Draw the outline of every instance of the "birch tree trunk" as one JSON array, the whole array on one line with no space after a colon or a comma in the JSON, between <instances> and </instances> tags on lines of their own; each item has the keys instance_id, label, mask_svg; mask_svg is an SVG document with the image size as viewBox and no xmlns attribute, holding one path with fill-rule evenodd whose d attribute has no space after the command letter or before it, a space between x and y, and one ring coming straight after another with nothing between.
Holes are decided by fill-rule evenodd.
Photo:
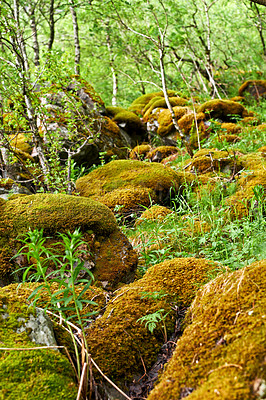
<instances>
[{"instance_id":1,"label":"birch tree trunk","mask_svg":"<svg viewBox=\"0 0 266 400\"><path fill-rule=\"evenodd\" d=\"M79 31L77 15L76 13L74 1L72 0L70 0L70 11L72 16L73 30L74 37L75 55L75 74L80 75L80 61L81 57L80 48Z\"/></svg>"}]
</instances>

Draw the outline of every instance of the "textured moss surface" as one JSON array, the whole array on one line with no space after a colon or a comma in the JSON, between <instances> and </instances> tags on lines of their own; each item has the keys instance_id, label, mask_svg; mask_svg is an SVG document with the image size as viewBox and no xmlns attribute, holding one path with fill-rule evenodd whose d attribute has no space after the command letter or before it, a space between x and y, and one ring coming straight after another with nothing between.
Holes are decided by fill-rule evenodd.
<instances>
[{"instance_id":1,"label":"textured moss surface","mask_svg":"<svg viewBox=\"0 0 266 400\"><path fill-rule=\"evenodd\" d=\"M216 99L214 100L210 100L204 103L199 107L198 112L202 112L206 114L210 118L219 118L225 122L230 122L233 118L235 114L241 117L245 117L248 116L248 112L243 105L237 102L232 101L228 100L220 100Z\"/></svg>"},{"instance_id":2,"label":"textured moss surface","mask_svg":"<svg viewBox=\"0 0 266 400\"><path fill-rule=\"evenodd\" d=\"M148 370L156 359L157 354L164 341L160 322L152 335L144 324L136 323L139 318L162 309L169 313L165 322L169 335L173 330L175 322L174 312L170 305L189 306L195 295L199 286L207 282L211 276L215 276L221 269L213 262L204 259L186 258L180 258L157 264L149 269L143 278L129 285L124 286L121 290L114 293L114 298L109 302L104 315L95 322L87 332L91 355L107 375L124 383L132 379L135 374L143 374L143 362ZM158 292L162 292L167 295L156 300L144 294Z\"/></svg>"},{"instance_id":3,"label":"textured moss surface","mask_svg":"<svg viewBox=\"0 0 266 400\"><path fill-rule=\"evenodd\" d=\"M113 208L115 204L114 199L117 199L117 204L121 204L120 198L123 202L125 209L133 209L137 206L150 204L150 197L160 204L166 202L169 195L170 187L178 191L182 186L186 180L190 182L192 178L190 174L182 173L176 173L170 168L157 163L146 163L135 160L119 160L113 161L106 165L93 171L87 175L77 180L76 186L81 195L90 197L108 204ZM135 197L139 203L141 192L145 192L147 196L144 204L135 203L134 199ZM131 195L130 188L137 191L137 197Z\"/></svg>"},{"instance_id":4,"label":"textured moss surface","mask_svg":"<svg viewBox=\"0 0 266 400\"><path fill-rule=\"evenodd\" d=\"M192 160L191 169L195 169L197 172L202 173L210 172L215 170L216 171L226 172L231 171L239 171L243 166L241 161L233 152L223 151L219 151L215 149L201 149L195 154Z\"/></svg>"},{"instance_id":5,"label":"textured moss surface","mask_svg":"<svg viewBox=\"0 0 266 400\"><path fill-rule=\"evenodd\" d=\"M0 227L0 277L6 285L7 277L11 280L10 272L16 267L14 259L11 265L10 259L17 251L21 244L15 240L19 234L25 233L29 227L33 228L44 229L44 235L51 236L47 244L49 246L55 242L60 241L56 235L59 232L73 231L77 227L81 228L86 244L86 254L83 259L93 266L93 272L97 280L106 282L112 288L121 281L126 282L132 281L137 262L136 254L126 237L119 232L116 220L109 208L102 204L88 198L71 196L59 194L39 194L29 196L23 196L7 201L0 205L3 223ZM24 265L27 260L19 260Z\"/></svg>"},{"instance_id":6,"label":"textured moss surface","mask_svg":"<svg viewBox=\"0 0 266 400\"><path fill-rule=\"evenodd\" d=\"M164 220L166 216L172 213L172 212L173 211L166 207L157 205L155 205L150 208L146 210L142 213L140 217L137 221L137 224L147 221L159 221Z\"/></svg>"},{"instance_id":7,"label":"textured moss surface","mask_svg":"<svg viewBox=\"0 0 266 400\"><path fill-rule=\"evenodd\" d=\"M4 350L0 350L0 398L7 400L19 399L26 400L32 400L38 398L46 400L53 398L73 400L77 394L77 386L75 380L74 372L71 365L66 356L57 351L49 349L43 349L39 350L18 350L14 351ZM30 332L26 331L19 333L15 332L34 311L27 306L16 292L7 287L0 290L0 340L2 348L28 348L40 346L32 342L28 335Z\"/></svg>"},{"instance_id":8,"label":"textured moss surface","mask_svg":"<svg viewBox=\"0 0 266 400\"><path fill-rule=\"evenodd\" d=\"M266 261L264 260L238 271L221 275L202 288L198 293L192 305L186 318L186 329L177 344L174 354L161 378L159 383L148 396L148 400L162 400L179 399L185 397L189 399L215 399L250 400L259 398L258 394L255 389L255 383L265 381L265 308L266 304L265 295Z\"/></svg>"}]
</instances>

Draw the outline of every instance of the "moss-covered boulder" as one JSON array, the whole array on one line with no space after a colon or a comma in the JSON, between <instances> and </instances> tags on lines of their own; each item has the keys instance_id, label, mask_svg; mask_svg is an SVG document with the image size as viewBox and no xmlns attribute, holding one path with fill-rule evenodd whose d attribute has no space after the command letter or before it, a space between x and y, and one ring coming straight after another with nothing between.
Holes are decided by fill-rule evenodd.
<instances>
[{"instance_id":1,"label":"moss-covered boulder","mask_svg":"<svg viewBox=\"0 0 266 400\"><path fill-rule=\"evenodd\" d=\"M151 160L153 162L160 162L164 159L174 154L180 153L180 149L174 146L159 146L152 150L147 154L147 158Z\"/></svg>"},{"instance_id":2,"label":"moss-covered boulder","mask_svg":"<svg viewBox=\"0 0 266 400\"><path fill-rule=\"evenodd\" d=\"M243 164L235 153L231 151L220 151L216 149L202 149L196 152L192 160L190 168L195 171L199 173L206 173L215 171L226 172L231 172L235 171L236 172L243 168Z\"/></svg>"},{"instance_id":3,"label":"moss-covered boulder","mask_svg":"<svg viewBox=\"0 0 266 400\"><path fill-rule=\"evenodd\" d=\"M122 129L130 136L131 140L131 146L135 146L139 143L145 140L147 133L145 126L139 117L134 112L124 109L120 107L107 107L106 109L107 113L117 125Z\"/></svg>"},{"instance_id":4,"label":"moss-covered boulder","mask_svg":"<svg viewBox=\"0 0 266 400\"><path fill-rule=\"evenodd\" d=\"M257 100L262 97L262 98L266 98L266 80L247 80L240 86L239 91L239 96L241 96L245 98L250 97L252 97Z\"/></svg>"},{"instance_id":5,"label":"moss-covered boulder","mask_svg":"<svg viewBox=\"0 0 266 400\"><path fill-rule=\"evenodd\" d=\"M142 95L133 101L129 108L127 108L131 111L136 112L143 115L144 109L150 101L152 99L156 97L163 98L164 98L164 95L162 91L158 91L160 92L155 92L149 93ZM168 92L167 92L169 97L174 97L179 95L179 93L173 90L168 90Z\"/></svg>"},{"instance_id":6,"label":"moss-covered boulder","mask_svg":"<svg viewBox=\"0 0 266 400\"><path fill-rule=\"evenodd\" d=\"M162 97L153 97L149 102L144 108L143 111L143 118L144 122L148 122L149 117L153 111L154 110L158 108L161 109L167 109L167 105L165 99ZM169 97L169 101L172 107L177 107L175 106L183 107L187 102L188 101L180 97Z\"/></svg>"},{"instance_id":7,"label":"moss-covered boulder","mask_svg":"<svg viewBox=\"0 0 266 400\"><path fill-rule=\"evenodd\" d=\"M113 299L109 302L104 315L95 322L87 331L88 342L91 355L101 368L105 374L124 385L131 381L134 376L142 376L145 371L149 369L156 360L157 355L166 338L164 333L162 320L157 324L152 335L145 324L140 323L138 319L160 311L163 315L168 314L165 320L165 328L169 337L174 330L176 319L174 307L188 307L195 296L199 286L207 282L211 276L215 276L222 269L213 262L204 259L186 258L178 258L158 264L150 268L142 279L125 286L115 293Z\"/></svg>"},{"instance_id":8,"label":"moss-covered boulder","mask_svg":"<svg viewBox=\"0 0 266 400\"><path fill-rule=\"evenodd\" d=\"M143 222L152 221L163 221L167 216L168 215L173 213L173 211L166 207L157 205L155 205L151 207L143 212L136 222L136 225L138 225Z\"/></svg>"},{"instance_id":9,"label":"moss-covered boulder","mask_svg":"<svg viewBox=\"0 0 266 400\"><path fill-rule=\"evenodd\" d=\"M145 158L146 154L150 152L152 149L152 147L148 144L142 144L136 146L130 151L129 158L134 160L142 160Z\"/></svg>"},{"instance_id":10,"label":"moss-covered boulder","mask_svg":"<svg viewBox=\"0 0 266 400\"><path fill-rule=\"evenodd\" d=\"M216 118L220 119L224 122L234 122L236 116L243 118L249 116L248 112L245 107L241 104L237 102L227 100L213 99L215 100L210 100L204 103L199 107L198 112L202 112L205 113L207 118Z\"/></svg>"},{"instance_id":11,"label":"moss-covered boulder","mask_svg":"<svg viewBox=\"0 0 266 400\"><path fill-rule=\"evenodd\" d=\"M84 240L87 244L86 251L84 258L94 274L96 279L111 287L115 286L121 281L128 282L133 279L137 261L136 255L127 239L118 228L115 218L109 209L100 203L88 198L58 194L38 194L29 196L21 196L1 203L0 207L2 218L2 224L0 228L0 254L1 258L0 269L0 276L3 280L17 266L7 261L15 254L20 244L17 239L18 235L25 233L29 229L44 229L44 236L50 236L48 245L54 242L58 242L57 232L73 231L79 227L83 234Z\"/></svg>"},{"instance_id":12,"label":"moss-covered boulder","mask_svg":"<svg viewBox=\"0 0 266 400\"><path fill-rule=\"evenodd\" d=\"M180 399L185 397L189 400L216 399L248 400L265 398L265 310L266 304L265 295L266 263L264 259L241 270L221 275L200 289L186 317L186 327L182 336L178 341L174 354L159 382L149 395L147 400L159 400Z\"/></svg>"},{"instance_id":13,"label":"moss-covered boulder","mask_svg":"<svg viewBox=\"0 0 266 400\"><path fill-rule=\"evenodd\" d=\"M32 400L38 398L45 400L49 400L52 398L68 400L73 400L77 395L78 388L76 383L74 371L66 355L62 354L58 350L41 348L44 346L57 344L47 342L47 332L50 330L49 325L45 325L43 321L44 317L40 321L40 315L36 315L37 311L30 308L24 303L19 295L7 288L0 288L0 340L1 344L0 355L0 398L7 400L19 399L26 400ZM42 321L42 329L36 336L36 328ZM34 347L38 347L38 349L33 350Z\"/></svg>"},{"instance_id":14,"label":"moss-covered boulder","mask_svg":"<svg viewBox=\"0 0 266 400\"><path fill-rule=\"evenodd\" d=\"M168 203L171 189L177 193L182 190L182 185L193 180L193 175L185 173L177 173L170 168L157 163L148 163L135 160L117 160L107 164L78 179L76 183L76 187L80 194L100 201L107 205L113 210L117 206L122 206L122 212L128 213L138 211L150 205L153 201L159 204L163 204Z\"/></svg>"}]
</instances>

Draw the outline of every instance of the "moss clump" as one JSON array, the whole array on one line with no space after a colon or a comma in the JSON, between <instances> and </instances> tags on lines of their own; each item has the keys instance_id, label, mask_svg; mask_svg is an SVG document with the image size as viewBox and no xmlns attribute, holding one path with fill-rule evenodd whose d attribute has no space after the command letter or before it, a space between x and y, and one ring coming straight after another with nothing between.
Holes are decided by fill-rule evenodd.
<instances>
[{"instance_id":1,"label":"moss clump","mask_svg":"<svg viewBox=\"0 0 266 400\"><path fill-rule=\"evenodd\" d=\"M159 108L167 108L167 105L165 99L161 97L153 97L145 107L143 110L143 121L147 121L150 115L154 109ZM184 99L179 97L169 97L169 101L172 107L179 106L184 106L187 102L188 101Z\"/></svg>"},{"instance_id":2,"label":"moss clump","mask_svg":"<svg viewBox=\"0 0 266 400\"><path fill-rule=\"evenodd\" d=\"M158 130L157 132L159 136L163 137L175 131L175 129L172 121L172 117L170 111L167 109L164 110L159 110L158 115L159 116L155 115L159 124ZM173 110L175 115L178 120L183 116L187 114L191 114L192 112L189 107L182 107L176 106L178 107L173 107Z\"/></svg>"},{"instance_id":3,"label":"moss clump","mask_svg":"<svg viewBox=\"0 0 266 400\"><path fill-rule=\"evenodd\" d=\"M258 100L260 96L265 97L266 97L266 80L246 80L240 87L238 92L239 96L246 97L247 93L248 94Z\"/></svg>"},{"instance_id":4,"label":"moss clump","mask_svg":"<svg viewBox=\"0 0 266 400\"><path fill-rule=\"evenodd\" d=\"M220 100L216 99L214 100L210 100L204 103L199 107L198 112L202 112L206 114L207 117L212 118L218 118L225 122L230 122L234 120L235 115L239 116L243 118L248 116L248 112L243 105L237 102L232 101L228 100Z\"/></svg>"},{"instance_id":5,"label":"moss clump","mask_svg":"<svg viewBox=\"0 0 266 400\"><path fill-rule=\"evenodd\" d=\"M143 144L141 145L135 146L131 151L129 155L129 158L132 159L140 160L144 158L145 158L146 154L151 151L151 146L147 144Z\"/></svg>"},{"instance_id":6,"label":"moss clump","mask_svg":"<svg viewBox=\"0 0 266 400\"><path fill-rule=\"evenodd\" d=\"M140 218L136 221L136 225L138 225L143 222L150 221L160 221L164 220L166 216L172 213L172 212L173 211L166 207L157 205L155 205L150 208L146 210L141 214Z\"/></svg>"},{"instance_id":7,"label":"moss clump","mask_svg":"<svg viewBox=\"0 0 266 400\"><path fill-rule=\"evenodd\" d=\"M34 314L33 310L20 300L22 298L9 288L5 287L0 289L0 329L1 347L5 348L26 348L22 351L18 351L0 350L0 372L1 376L0 389L0 397L6 400L11 400L17 398L24 400L32 400L38 397L45 400L50 400L51 398L73 400L77 394L77 387L73 369L66 356L57 351L49 349L33 350L27 350L27 348L31 348L37 345L31 341L27 331L19 333L16 330L28 319L30 314Z\"/></svg>"},{"instance_id":8,"label":"moss clump","mask_svg":"<svg viewBox=\"0 0 266 400\"><path fill-rule=\"evenodd\" d=\"M174 146L160 146L151 151L147 154L147 158L151 160L152 161L156 159L157 162L160 161L169 156L181 152L179 151L181 150Z\"/></svg>"},{"instance_id":9,"label":"moss clump","mask_svg":"<svg viewBox=\"0 0 266 400\"><path fill-rule=\"evenodd\" d=\"M235 143L241 141L241 137L238 136L234 134L229 134L227 135L220 135L219 140L220 142L224 141L228 143Z\"/></svg>"},{"instance_id":10,"label":"moss clump","mask_svg":"<svg viewBox=\"0 0 266 400\"><path fill-rule=\"evenodd\" d=\"M238 271L221 275L199 290L186 318L186 328L176 347L174 354L161 378L159 383L148 396L148 400L165 400L182 398L184 393L188 393L186 398L190 400L213 399L219 398L237 400L254 400L258 398L254 388L256 380L265 380L265 316L265 294L266 264L265 260Z\"/></svg>"},{"instance_id":11,"label":"moss clump","mask_svg":"<svg viewBox=\"0 0 266 400\"><path fill-rule=\"evenodd\" d=\"M154 92L142 95L133 101L129 108L130 111L137 111L142 114L143 110L152 98L157 97L164 97L164 95L162 91L158 92ZM173 97L178 95L178 93L177 92L173 90L170 90L166 93L168 93L168 96Z\"/></svg>"},{"instance_id":12,"label":"moss clump","mask_svg":"<svg viewBox=\"0 0 266 400\"><path fill-rule=\"evenodd\" d=\"M44 229L45 234L55 233L58 231L64 231L71 230L78 225L83 230L89 229L93 231L97 234L109 234L117 228L116 222L114 217L107 207L90 199L60 194L37 194L28 196L21 196L12 200L6 201L2 207L2 218L3 224L0 233L3 236L15 237L19 234L26 232L30 226L33 229Z\"/></svg>"},{"instance_id":13,"label":"moss clump","mask_svg":"<svg viewBox=\"0 0 266 400\"><path fill-rule=\"evenodd\" d=\"M19 133L15 135L9 135L10 137L10 143L12 147L16 150L19 150L25 153L31 154L33 147L29 142L29 138L26 137L25 134Z\"/></svg>"},{"instance_id":14,"label":"moss clump","mask_svg":"<svg viewBox=\"0 0 266 400\"><path fill-rule=\"evenodd\" d=\"M127 192L132 200L128 189L132 188L134 190L142 188L142 193L146 190L147 197L144 205L150 205L150 197L160 204L164 203L168 201L170 188L174 188L177 191L181 189L186 179L191 180L191 176L184 173L176 173L170 168L157 163L146 163L135 160L120 160L113 161L102 167L77 180L76 186L81 195L91 197L97 200L110 202L107 197L112 194L113 198L119 199L119 193L125 195ZM140 203L135 203L127 204L124 202L125 207L134 210L135 207L139 207ZM121 191L121 189L127 189L122 192L113 193L117 190ZM136 193L140 193L139 189ZM113 199L111 204L114 204Z\"/></svg>"},{"instance_id":15,"label":"moss clump","mask_svg":"<svg viewBox=\"0 0 266 400\"><path fill-rule=\"evenodd\" d=\"M232 171L239 171L244 166L238 158L237 158L233 152L223 151L219 151L215 149L203 149L194 154L191 165L191 170L195 170L200 173L204 173L214 171L219 171L223 172Z\"/></svg>"},{"instance_id":16,"label":"moss clump","mask_svg":"<svg viewBox=\"0 0 266 400\"><path fill-rule=\"evenodd\" d=\"M60 242L56 234L58 232L72 231L77 227L81 228L86 245L84 259L93 267L92 271L96 279L101 282L103 281L113 289L120 281L131 282L137 265L137 256L129 242L118 230L116 220L110 209L102 204L86 198L63 195L39 194L30 196L25 196L6 201L1 208L3 224L0 228L0 253L3 263L0 267L0 275L5 281L9 265L6 257L14 255L21 246L19 238L15 241L17 235L25 233L29 227L33 228L44 229L44 236L51 237L47 243L49 247L56 242ZM28 265L25 260L20 260L20 267ZM54 270L54 264L49 267ZM12 278L9 276L9 284ZM10 265L10 269L15 267Z\"/></svg>"},{"instance_id":17,"label":"moss clump","mask_svg":"<svg viewBox=\"0 0 266 400\"><path fill-rule=\"evenodd\" d=\"M115 293L114 299L110 301L103 316L96 321L87 332L89 348L93 358L108 376L125 384L137 373L142 374L143 362L147 370L156 360L157 353L164 342L160 323L152 335L144 324L136 323L138 319L148 314L154 313L160 309L170 313L165 321L169 335L173 331L175 320L171 304L176 304L180 306L189 306L197 291L199 285L207 282L210 276L222 270L214 263L204 259L186 258L180 258L164 262L151 267L142 279L123 287L120 291ZM164 292L165 296L158 299L151 298L155 292ZM144 295L150 292L150 296Z\"/></svg>"},{"instance_id":18,"label":"moss clump","mask_svg":"<svg viewBox=\"0 0 266 400\"><path fill-rule=\"evenodd\" d=\"M232 135L233 134L237 134L241 132L242 131L242 127L236 124L232 123L222 123L221 125L221 129L225 129L227 133L228 134Z\"/></svg>"}]
</instances>

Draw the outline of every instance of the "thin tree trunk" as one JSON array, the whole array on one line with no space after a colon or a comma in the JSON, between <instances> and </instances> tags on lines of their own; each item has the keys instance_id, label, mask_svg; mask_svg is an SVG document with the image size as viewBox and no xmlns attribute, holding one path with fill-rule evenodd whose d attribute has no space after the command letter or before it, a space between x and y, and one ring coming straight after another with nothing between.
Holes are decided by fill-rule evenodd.
<instances>
[{"instance_id":1,"label":"thin tree trunk","mask_svg":"<svg viewBox=\"0 0 266 400\"><path fill-rule=\"evenodd\" d=\"M117 105L117 101L118 83L117 74L116 72L114 63L115 57L112 51L110 36L108 30L107 31L106 40L109 53L110 67L112 75L112 106L116 106Z\"/></svg>"},{"instance_id":2,"label":"thin tree trunk","mask_svg":"<svg viewBox=\"0 0 266 400\"><path fill-rule=\"evenodd\" d=\"M73 29L74 36L75 56L75 74L80 75L80 61L81 57L80 48L79 31L77 15L76 12L74 2L73 0L70 0L70 9L72 17Z\"/></svg>"},{"instance_id":3,"label":"thin tree trunk","mask_svg":"<svg viewBox=\"0 0 266 400\"><path fill-rule=\"evenodd\" d=\"M48 45L48 51L51 51L54 42L55 34L55 29L54 12L54 0L50 0L49 15L49 21L50 35Z\"/></svg>"},{"instance_id":4,"label":"thin tree trunk","mask_svg":"<svg viewBox=\"0 0 266 400\"><path fill-rule=\"evenodd\" d=\"M30 6L30 11L29 15L30 21L30 25L32 32L33 45L34 57L34 63L36 67L39 67L40 65L40 53L38 39L36 22L35 17L35 8Z\"/></svg>"}]
</instances>

